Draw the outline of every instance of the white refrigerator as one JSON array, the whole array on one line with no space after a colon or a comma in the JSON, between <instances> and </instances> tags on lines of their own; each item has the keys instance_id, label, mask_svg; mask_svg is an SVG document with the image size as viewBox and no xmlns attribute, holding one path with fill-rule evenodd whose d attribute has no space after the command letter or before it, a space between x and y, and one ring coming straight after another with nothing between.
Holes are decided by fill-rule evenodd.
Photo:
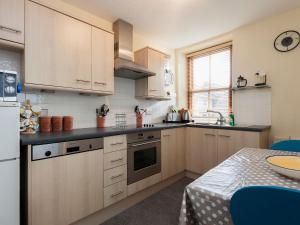
<instances>
[{"instance_id":1,"label":"white refrigerator","mask_svg":"<svg viewBox=\"0 0 300 225\"><path fill-rule=\"evenodd\" d=\"M19 122L19 103L13 102L0 102L0 225L20 225L20 145Z\"/></svg>"}]
</instances>

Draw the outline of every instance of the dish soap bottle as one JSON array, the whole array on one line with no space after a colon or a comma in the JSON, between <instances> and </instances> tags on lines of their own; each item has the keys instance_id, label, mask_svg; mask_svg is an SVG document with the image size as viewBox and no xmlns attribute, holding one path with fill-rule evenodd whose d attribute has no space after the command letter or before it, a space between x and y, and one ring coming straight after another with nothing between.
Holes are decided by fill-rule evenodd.
<instances>
[{"instance_id":1,"label":"dish soap bottle","mask_svg":"<svg viewBox=\"0 0 300 225\"><path fill-rule=\"evenodd\" d=\"M231 112L229 115L229 125L231 126L235 126L235 118L233 113Z\"/></svg>"}]
</instances>

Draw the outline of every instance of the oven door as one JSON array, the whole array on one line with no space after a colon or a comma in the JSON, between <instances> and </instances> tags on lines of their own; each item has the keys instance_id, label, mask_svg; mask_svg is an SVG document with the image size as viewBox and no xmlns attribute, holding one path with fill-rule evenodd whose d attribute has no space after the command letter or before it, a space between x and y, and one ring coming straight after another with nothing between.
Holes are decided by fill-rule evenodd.
<instances>
[{"instance_id":1,"label":"oven door","mask_svg":"<svg viewBox=\"0 0 300 225\"><path fill-rule=\"evenodd\" d=\"M129 144L128 147L128 184L131 184L148 177L158 173L161 171L161 145L160 140L152 140L150 141L146 141L141 143L137 143Z\"/></svg>"}]
</instances>

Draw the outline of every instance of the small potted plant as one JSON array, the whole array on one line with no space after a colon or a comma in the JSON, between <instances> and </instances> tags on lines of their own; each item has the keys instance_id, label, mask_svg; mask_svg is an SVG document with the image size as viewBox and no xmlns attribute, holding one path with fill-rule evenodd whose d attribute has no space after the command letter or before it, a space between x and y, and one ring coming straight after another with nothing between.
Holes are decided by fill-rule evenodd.
<instances>
[{"instance_id":1,"label":"small potted plant","mask_svg":"<svg viewBox=\"0 0 300 225\"><path fill-rule=\"evenodd\" d=\"M139 106L137 106L135 107L136 119L136 127L140 128L141 127L143 126L143 114L148 110L146 109L140 109Z\"/></svg>"},{"instance_id":2,"label":"small potted plant","mask_svg":"<svg viewBox=\"0 0 300 225\"><path fill-rule=\"evenodd\" d=\"M109 107L105 104L104 103L101 107L96 109L97 121L97 127L100 128L105 128L105 118L109 111Z\"/></svg>"}]
</instances>

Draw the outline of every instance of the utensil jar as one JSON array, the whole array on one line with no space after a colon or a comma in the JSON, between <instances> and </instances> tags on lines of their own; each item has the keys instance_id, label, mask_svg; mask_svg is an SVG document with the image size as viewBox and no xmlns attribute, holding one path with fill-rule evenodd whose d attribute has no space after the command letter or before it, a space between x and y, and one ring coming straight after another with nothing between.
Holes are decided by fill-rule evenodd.
<instances>
[{"instance_id":1,"label":"utensil jar","mask_svg":"<svg viewBox=\"0 0 300 225\"><path fill-rule=\"evenodd\" d=\"M105 128L105 117L97 116L97 127L100 128Z\"/></svg>"},{"instance_id":2,"label":"utensil jar","mask_svg":"<svg viewBox=\"0 0 300 225\"><path fill-rule=\"evenodd\" d=\"M143 126L143 115L141 114L136 114L136 127L140 128L141 127Z\"/></svg>"}]
</instances>

